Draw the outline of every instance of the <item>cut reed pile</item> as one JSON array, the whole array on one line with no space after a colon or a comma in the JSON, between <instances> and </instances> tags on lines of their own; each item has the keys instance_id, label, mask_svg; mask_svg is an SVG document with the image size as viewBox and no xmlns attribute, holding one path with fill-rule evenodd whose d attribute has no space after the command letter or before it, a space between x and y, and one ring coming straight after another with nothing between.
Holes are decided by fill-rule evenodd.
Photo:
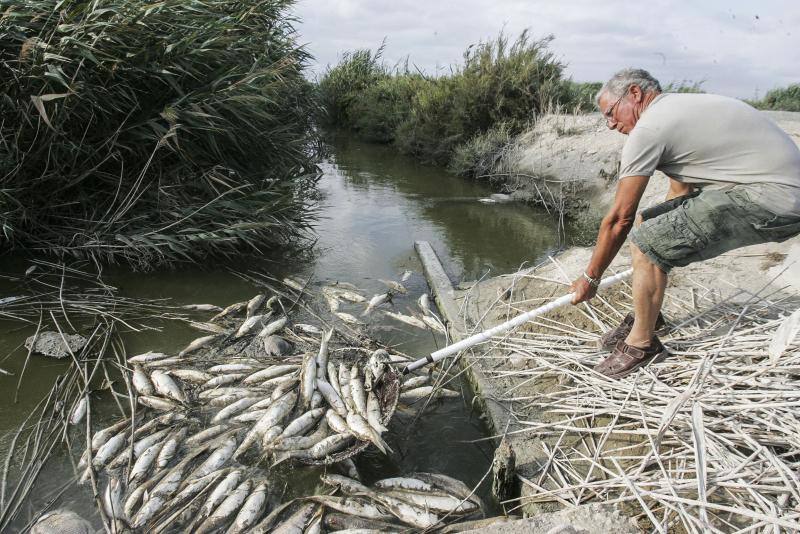
<instances>
[{"instance_id":1,"label":"cut reed pile","mask_svg":"<svg viewBox=\"0 0 800 534\"><path fill-rule=\"evenodd\" d=\"M494 380L514 383L500 400L512 405L510 435L538 440L546 458L536 476L521 477L526 489L521 503L557 503L566 507L592 501L627 504L649 532L779 532L800 530L800 338L800 315L796 299L764 294L766 290L756 294L740 290L723 300L701 287L695 303L668 297L665 311L672 330L662 338L672 354L665 360L618 381L596 374L591 368L605 355L594 348L598 333L543 319L533 332L519 332L495 340L495 350L477 358ZM587 317L609 327L619 320L619 310L631 306L623 290L622 301L614 305L604 302L587 310ZM507 364L511 352L517 369Z\"/></svg>"},{"instance_id":2,"label":"cut reed pile","mask_svg":"<svg viewBox=\"0 0 800 534\"><path fill-rule=\"evenodd\" d=\"M93 2L44 0L28 2L0 1L0 107L4 119L0 125L0 202L1 248L25 248L65 255L126 262L142 267L172 261L199 259L246 250L262 250L298 239L307 229L308 206L302 194L308 184L300 177L315 170L314 134L311 122L315 107L311 86L302 73L309 55L296 41L289 0L162 2L129 1Z\"/></svg>"}]
</instances>

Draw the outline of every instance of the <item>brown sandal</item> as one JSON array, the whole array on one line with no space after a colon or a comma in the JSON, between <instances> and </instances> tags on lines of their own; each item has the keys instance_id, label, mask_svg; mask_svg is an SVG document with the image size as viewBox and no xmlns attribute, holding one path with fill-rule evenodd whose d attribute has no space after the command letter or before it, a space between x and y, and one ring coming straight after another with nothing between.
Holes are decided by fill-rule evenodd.
<instances>
[{"instance_id":1,"label":"brown sandal","mask_svg":"<svg viewBox=\"0 0 800 534\"><path fill-rule=\"evenodd\" d=\"M663 345L658 338L654 336L653 340L648 348L643 349L628 345L624 340L619 340L611 354L600 363L594 367L595 371L611 378L622 378L636 370L656 360L661 361L669 354L667 350Z\"/></svg>"},{"instance_id":2,"label":"brown sandal","mask_svg":"<svg viewBox=\"0 0 800 534\"><path fill-rule=\"evenodd\" d=\"M624 341L632 329L634 318L633 313L628 313L617 327L604 333L598 340L598 347L604 350L611 351L615 348L618 341ZM660 311L656 319L655 328L656 333L660 333L666 330L666 322Z\"/></svg>"}]
</instances>

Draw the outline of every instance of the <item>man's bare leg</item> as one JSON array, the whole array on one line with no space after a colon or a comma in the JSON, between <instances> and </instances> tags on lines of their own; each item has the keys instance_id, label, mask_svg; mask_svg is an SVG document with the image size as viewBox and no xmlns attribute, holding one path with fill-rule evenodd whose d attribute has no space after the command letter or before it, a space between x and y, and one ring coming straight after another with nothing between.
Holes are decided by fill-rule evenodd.
<instances>
[{"instance_id":1,"label":"man's bare leg","mask_svg":"<svg viewBox=\"0 0 800 534\"><path fill-rule=\"evenodd\" d=\"M650 346L654 333L657 317L662 305L667 281L667 274L658 267L635 245L631 243L631 251L633 262L633 285L634 323L630 333L624 343L639 348L646 348Z\"/></svg>"}]
</instances>

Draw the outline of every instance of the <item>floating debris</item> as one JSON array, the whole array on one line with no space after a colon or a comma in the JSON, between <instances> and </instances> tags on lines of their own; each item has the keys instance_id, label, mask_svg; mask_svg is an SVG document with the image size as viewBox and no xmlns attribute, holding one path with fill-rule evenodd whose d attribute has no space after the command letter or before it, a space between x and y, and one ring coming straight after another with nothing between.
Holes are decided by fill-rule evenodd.
<instances>
[{"instance_id":1,"label":"floating debris","mask_svg":"<svg viewBox=\"0 0 800 534\"><path fill-rule=\"evenodd\" d=\"M71 354L77 354L86 346L87 342L86 338L78 334L62 334L58 332L47 331L28 337L25 341L25 347L32 352L58 359L64 358Z\"/></svg>"}]
</instances>

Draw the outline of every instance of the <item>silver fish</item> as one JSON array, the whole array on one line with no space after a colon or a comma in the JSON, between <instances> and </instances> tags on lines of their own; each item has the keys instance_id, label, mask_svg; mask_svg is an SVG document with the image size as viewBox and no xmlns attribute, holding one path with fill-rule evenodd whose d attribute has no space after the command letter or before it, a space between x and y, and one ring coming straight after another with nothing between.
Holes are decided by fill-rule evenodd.
<instances>
[{"instance_id":1,"label":"silver fish","mask_svg":"<svg viewBox=\"0 0 800 534\"><path fill-rule=\"evenodd\" d=\"M328 404L340 415L344 417L347 413L347 408L343 400L339 396L330 384L323 380L318 379L316 383L318 391L322 394Z\"/></svg>"},{"instance_id":2,"label":"silver fish","mask_svg":"<svg viewBox=\"0 0 800 534\"><path fill-rule=\"evenodd\" d=\"M147 374L144 372L140 366L136 365L133 369L132 380L133 385L138 394L150 396L154 395L155 390L151 381Z\"/></svg>"},{"instance_id":3,"label":"silver fish","mask_svg":"<svg viewBox=\"0 0 800 534\"><path fill-rule=\"evenodd\" d=\"M179 352L178 357L186 356L185 355L200 349L208 345L218 337L217 335L211 335L198 338L194 340L185 348Z\"/></svg>"},{"instance_id":4,"label":"silver fish","mask_svg":"<svg viewBox=\"0 0 800 534\"><path fill-rule=\"evenodd\" d=\"M433 395L437 398L452 398L460 396L460 393L452 390L441 388L436 388L433 386L424 386L401 392L399 400L408 402L410 401L414 401Z\"/></svg>"},{"instance_id":5,"label":"silver fish","mask_svg":"<svg viewBox=\"0 0 800 534\"><path fill-rule=\"evenodd\" d=\"M288 322L288 318L284 316L276 320L269 323L259 332L258 337L264 338L270 336L279 332L285 327Z\"/></svg>"},{"instance_id":6,"label":"silver fish","mask_svg":"<svg viewBox=\"0 0 800 534\"><path fill-rule=\"evenodd\" d=\"M308 499L321 504L332 509L346 514L369 519L383 520L392 519L392 516L385 513L376 505L364 499L352 497L340 497L316 495L308 497Z\"/></svg>"},{"instance_id":7,"label":"silver fish","mask_svg":"<svg viewBox=\"0 0 800 534\"><path fill-rule=\"evenodd\" d=\"M142 363L143 368L148 369L166 368L168 369L186 363L183 357L182 356L178 357L172 357L149 362Z\"/></svg>"},{"instance_id":8,"label":"silver fish","mask_svg":"<svg viewBox=\"0 0 800 534\"><path fill-rule=\"evenodd\" d=\"M103 444L98 450L93 459L93 464L97 467L102 467L118 454L125 444L127 440L127 432L123 431L115 435Z\"/></svg>"},{"instance_id":9,"label":"silver fish","mask_svg":"<svg viewBox=\"0 0 800 534\"><path fill-rule=\"evenodd\" d=\"M150 375L151 380L157 392L162 396L170 398L184 404L188 402L186 395L176 381L170 376L164 372L159 370L154 370Z\"/></svg>"},{"instance_id":10,"label":"silver fish","mask_svg":"<svg viewBox=\"0 0 800 534\"><path fill-rule=\"evenodd\" d=\"M212 373L225 373L246 372L253 371L254 368L255 367L249 364L237 363L230 363L226 364L221 364L213 366L207 369L207 372Z\"/></svg>"},{"instance_id":11,"label":"silver fish","mask_svg":"<svg viewBox=\"0 0 800 534\"><path fill-rule=\"evenodd\" d=\"M268 357L280 357L289 354L292 349L292 345L280 336L275 335L271 335L264 338L263 343L264 351Z\"/></svg>"},{"instance_id":12,"label":"silver fish","mask_svg":"<svg viewBox=\"0 0 800 534\"><path fill-rule=\"evenodd\" d=\"M325 380L328 366L328 345L333 333L333 329L329 329L322 337L320 346L316 360L317 370L317 378Z\"/></svg>"},{"instance_id":13,"label":"silver fish","mask_svg":"<svg viewBox=\"0 0 800 534\"><path fill-rule=\"evenodd\" d=\"M358 481L348 477L334 474L323 474L320 478L322 482L328 485L341 488L344 493L349 494L359 493L368 494L372 492L372 490Z\"/></svg>"},{"instance_id":14,"label":"silver fish","mask_svg":"<svg viewBox=\"0 0 800 534\"><path fill-rule=\"evenodd\" d=\"M270 406L265 414L252 428L234 454L234 459L238 459L247 449L257 441L261 440L266 432L272 427L277 425L292 411L297 399L297 393L293 391L282 397Z\"/></svg>"},{"instance_id":15,"label":"silver fish","mask_svg":"<svg viewBox=\"0 0 800 534\"><path fill-rule=\"evenodd\" d=\"M252 488L252 482L248 479L240 483L239 486L228 495L217 508L201 525L192 531L198 534L204 534L212 531L222 526L225 521L234 513L241 508Z\"/></svg>"},{"instance_id":16,"label":"silver fish","mask_svg":"<svg viewBox=\"0 0 800 534\"><path fill-rule=\"evenodd\" d=\"M150 362L164 359L170 357L164 353L152 352L147 352L142 354L141 354L130 357L127 359L128 363L134 363L134 364Z\"/></svg>"},{"instance_id":17,"label":"silver fish","mask_svg":"<svg viewBox=\"0 0 800 534\"><path fill-rule=\"evenodd\" d=\"M220 422L230 418L235 415L245 410L260 401L258 397L246 397L230 404L218 412L211 420L212 424Z\"/></svg>"},{"instance_id":18,"label":"silver fish","mask_svg":"<svg viewBox=\"0 0 800 534\"><path fill-rule=\"evenodd\" d=\"M92 438L91 445L93 451L97 450L113 436L119 433L124 428L130 424L130 420L126 418L106 428L95 433Z\"/></svg>"},{"instance_id":19,"label":"silver fish","mask_svg":"<svg viewBox=\"0 0 800 534\"><path fill-rule=\"evenodd\" d=\"M134 456L137 458L143 454L148 448L164 439L169 434L170 430L169 428L165 428L146 436L136 440L133 447Z\"/></svg>"},{"instance_id":20,"label":"silver fish","mask_svg":"<svg viewBox=\"0 0 800 534\"><path fill-rule=\"evenodd\" d=\"M409 475L410 477L418 479L431 484L435 488L448 494L457 496L461 499L468 499L478 505L479 508L483 508L483 504L480 498L465 484L461 481L443 474L424 472L416 472Z\"/></svg>"},{"instance_id":21,"label":"silver fish","mask_svg":"<svg viewBox=\"0 0 800 534\"><path fill-rule=\"evenodd\" d=\"M200 478L222 467L232 456L237 445L237 441L235 437L231 436L220 446L198 467L194 471L191 475L190 479Z\"/></svg>"},{"instance_id":22,"label":"silver fish","mask_svg":"<svg viewBox=\"0 0 800 534\"><path fill-rule=\"evenodd\" d=\"M325 398L321 395L319 391L315 391L312 396L310 407L311 410L316 409L322 407L325 403Z\"/></svg>"},{"instance_id":23,"label":"silver fish","mask_svg":"<svg viewBox=\"0 0 800 534\"><path fill-rule=\"evenodd\" d=\"M333 410L330 409L326 411L325 416L329 427L336 433L342 434L343 433L352 433L349 427L347 424L346 419Z\"/></svg>"},{"instance_id":24,"label":"silver fish","mask_svg":"<svg viewBox=\"0 0 800 534\"><path fill-rule=\"evenodd\" d=\"M262 382L272 378L282 376L295 371L299 368L297 364L285 364L283 365L274 365L253 373L245 378L243 381L244 384L252 384Z\"/></svg>"},{"instance_id":25,"label":"silver fish","mask_svg":"<svg viewBox=\"0 0 800 534\"><path fill-rule=\"evenodd\" d=\"M191 369L174 369L167 372L169 374L181 380L196 384L204 383L214 377L208 373L202 371Z\"/></svg>"},{"instance_id":26,"label":"silver fish","mask_svg":"<svg viewBox=\"0 0 800 534\"><path fill-rule=\"evenodd\" d=\"M316 506L312 504L305 504L281 524L276 526L272 532L272 534L302 534L306 524L315 511Z\"/></svg>"},{"instance_id":27,"label":"silver fish","mask_svg":"<svg viewBox=\"0 0 800 534\"><path fill-rule=\"evenodd\" d=\"M198 311L218 312L223 310L218 306L210 304L189 304L181 306L181 308L189 310Z\"/></svg>"},{"instance_id":28,"label":"silver fish","mask_svg":"<svg viewBox=\"0 0 800 534\"><path fill-rule=\"evenodd\" d=\"M427 325L419 319L415 317L394 312L386 311L385 315L399 321L414 327L422 329L427 329Z\"/></svg>"},{"instance_id":29,"label":"silver fish","mask_svg":"<svg viewBox=\"0 0 800 534\"><path fill-rule=\"evenodd\" d=\"M266 300L266 295L262 294L258 294L248 301L246 308L247 316L248 318L254 316L256 312Z\"/></svg>"},{"instance_id":30,"label":"silver fish","mask_svg":"<svg viewBox=\"0 0 800 534\"><path fill-rule=\"evenodd\" d=\"M381 493L373 493L373 498L381 504L394 515L403 522L414 526L421 529L426 529L431 527L439 522L439 518L434 514L400 500Z\"/></svg>"},{"instance_id":31,"label":"silver fish","mask_svg":"<svg viewBox=\"0 0 800 534\"><path fill-rule=\"evenodd\" d=\"M303 434L312 428L317 422L326 412L326 408L317 408L306 412L298 417L288 425L285 428L280 437L284 438Z\"/></svg>"},{"instance_id":32,"label":"silver fish","mask_svg":"<svg viewBox=\"0 0 800 534\"><path fill-rule=\"evenodd\" d=\"M367 420L371 427L377 431L380 434L387 431L388 429L382 422L382 416L380 402L374 392L370 391L367 395Z\"/></svg>"},{"instance_id":33,"label":"silver fish","mask_svg":"<svg viewBox=\"0 0 800 534\"><path fill-rule=\"evenodd\" d=\"M87 395L81 398L76 404L71 414L69 419L69 423L74 426L79 424L83 419L87 413L89 400Z\"/></svg>"},{"instance_id":34,"label":"silver fish","mask_svg":"<svg viewBox=\"0 0 800 534\"><path fill-rule=\"evenodd\" d=\"M310 448L309 452L312 458L317 459L323 458L342 449L353 441L353 436L349 434L336 434L322 440Z\"/></svg>"},{"instance_id":35,"label":"silver fish","mask_svg":"<svg viewBox=\"0 0 800 534\"><path fill-rule=\"evenodd\" d=\"M361 479L360 475L356 466L352 458L348 458L339 463L340 467L346 472L348 477L354 480L360 481Z\"/></svg>"},{"instance_id":36,"label":"silver fish","mask_svg":"<svg viewBox=\"0 0 800 534\"><path fill-rule=\"evenodd\" d=\"M271 444L271 449L275 451L293 451L309 449L327 437L328 433L328 426L326 420L323 419L320 423L319 427L311 434L307 436L297 436L286 438L280 438Z\"/></svg>"},{"instance_id":37,"label":"silver fish","mask_svg":"<svg viewBox=\"0 0 800 534\"><path fill-rule=\"evenodd\" d=\"M131 491L124 503L123 510L125 514L128 518L133 518L135 510L139 505L146 493L160 482L160 480L166 475L166 471L162 473L157 474Z\"/></svg>"},{"instance_id":38,"label":"silver fish","mask_svg":"<svg viewBox=\"0 0 800 534\"><path fill-rule=\"evenodd\" d=\"M213 322L226 317L230 316L235 315L246 309L247 301L235 303L228 306L216 315L209 320Z\"/></svg>"},{"instance_id":39,"label":"silver fish","mask_svg":"<svg viewBox=\"0 0 800 534\"><path fill-rule=\"evenodd\" d=\"M339 299L332 295L324 295L329 307L330 313L334 313L338 312L341 303Z\"/></svg>"},{"instance_id":40,"label":"silver fish","mask_svg":"<svg viewBox=\"0 0 800 534\"><path fill-rule=\"evenodd\" d=\"M374 309L379 306L386 303L391 302L391 293L384 293L375 295L371 298L365 310L361 315L366 315L370 313Z\"/></svg>"},{"instance_id":41,"label":"silver fish","mask_svg":"<svg viewBox=\"0 0 800 534\"><path fill-rule=\"evenodd\" d=\"M239 534L248 531L258 520L264 511L267 495L267 484L262 482L249 495L242 506L228 531L228 534Z\"/></svg>"},{"instance_id":42,"label":"silver fish","mask_svg":"<svg viewBox=\"0 0 800 534\"><path fill-rule=\"evenodd\" d=\"M351 431L358 439L371 442L386 455L391 450L376 431L371 427L364 417L356 413L350 412L346 418L347 425Z\"/></svg>"},{"instance_id":43,"label":"silver fish","mask_svg":"<svg viewBox=\"0 0 800 534\"><path fill-rule=\"evenodd\" d=\"M405 270L402 274L401 278L401 282L405 282L409 279L410 279L413 273L413 272L409 270Z\"/></svg>"},{"instance_id":44,"label":"silver fish","mask_svg":"<svg viewBox=\"0 0 800 534\"><path fill-rule=\"evenodd\" d=\"M216 388L204 390L198 394L198 398L202 400L207 400L224 396L237 396L241 398L249 396L255 396L259 393L251 389L240 387L216 387Z\"/></svg>"},{"instance_id":45,"label":"silver fish","mask_svg":"<svg viewBox=\"0 0 800 534\"><path fill-rule=\"evenodd\" d=\"M178 450L187 433L187 429L183 427L166 440L157 457L156 464L159 469L165 468L174 457Z\"/></svg>"},{"instance_id":46,"label":"silver fish","mask_svg":"<svg viewBox=\"0 0 800 534\"><path fill-rule=\"evenodd\" d=\"M266 413L266 409L262 409L258 410L249 410L243 413L232 418L231 421L237 423L254 422L258 420Z\"/></svg>"},{"instance_id":47,"label":"silver fish","mask_svg":"<svg viewBox=\"0 0 800 534\"><path fill-rule=\"evenodd\" d=\"M146 501L133 518L131 526L135 529L139 529L144 527L150 519L152 519L163 507L166 501L167 497L160 495L153 495Z\"/></svg>"},{"instance_id":48,"label":"silver fish","mask_svg":"<svg viewBox=\"0 0 800 534\"><path fill-rule=\"evenodd\" d=\"M391 361L391 358L387 351L383 349L378 349L371 354L367 363L367 367L373 379L373 383L379 381L388 368Z\"/></svg>"},{"instance_id":49,"label":"silver fish","mask_svg":"<svg viewBox=\"0 0 800 534\"><path fill-rule=\"evenodd\" d=\"M223 479L218 483L206 500L198 516L201 520L210 516L211 514L219 505L241 482L243 475L242 471L237 469L231 472Z\"/></svg>"},{"instance_id":50,"label":"silver fish","mask_svg":"<svg viewBox=\"0 0 800 534\"><path fill-rule=\"evenodd\" d=\"M310 407L311 397L315 390L315 386L317 371L317 361L315 357L311 352L305 355L302 366L301 375L301 388L302 406L306 408Z\"/></svg>"},{"instance_id":51,"label":"silver fish","mask_svg":"<svg viewBox=\"0 0 800 534\"><path fill-rule=\"evenodd\" d=\"M422 311L426 315L431 313L430 302L430 298L427 293L423 293L419 298L417 302L419 307Z\"/></svg>"},{"instance_id":52,"label":"silver fish","mask_svg":"<svg viewBox=\"0 0 800 534\"><path fill-rule=\"evenodd\" d=\"M266 451L270 450L273 443L276 439L278 439L284 430L283 426L275 425L265 432L263 436L261 441L262 449Z\"/></svg>"},{"instance_id":53,"label":"silver fish","mask_svg":"<svg viewBox=\"0 0 800 534\"><path fill-rule=\"evenodd\" d=\"M246 335L252 331L256 326L261 324L265 317L265 315L256 315L246 319L241 325L232 338L236 339L240 338Z\"/></svg>"},{"instance_id":54,"label":"silver fish","mask_svg":"<svg viewBox=\"0 0 800 534\"><path fill-rule=\"evenodd\" d=\"M104 509L109 518L123 520L127 519L124 512L123 496L125 492L125 485L120 479L112 475L109 479L104 492L102 501Z\"/></svg>"},{"instance_id":55,"label":"silver fish","mask_svg":"<svg viewBox=\"0 0 800 534\"><path fill-rule=\"evenodd\" d=\"M413 377L407 379L402 383L401 388L404 390L409 390L418 388L429 384L430 379L429 375L425 374L425 375Z\"/></svg>"},{"instance_id":56,"label":"silver fish","mask_svg":"<svg viewBox=\"0 0 800 534\"><path fill-rule=\"evenodd\" d=\"M245 373L228 373L230 374L220 375L215 377L203 384L200 388L202 390L209 390L218 388L221 386L229 385L242 379L247 376Z\"/></svg>"},{"instance_id":57,"label":"silver fish","mask_svg":"<svg viewBox=\"0 0 800 534\"><path fill-rule=\"evenodd\" d=\"M304 289L304 284L292 278L287 277L283 279L283 283L287 286L297 291L302 292Z\"/></svg>"},{"instance_id":58,"label":"silver fish","mask_svg":"<svg viewBox=\"0 0 800 534\"><path fill-rule=\"evenodd\" d=\"M366 404L366 394L363 382L360 377L360 370L356 363L354 364L350 373L350 393L355 410L361 416L366 417L367 413Z\"/></svg>"},{"instance_id":59,"label":"silver fish","mask_svg":"<svg viewBox=\"0 0 800 534\"><path fill-rule=\"evenodd\" d=\"M350 388L349 384L350 378L350 374L349 369L345 366L344 362L340 362L339 367L338 377L341 395L341 399L344 403L347 410L351 409L350 405L352 402L350 395ZM341 413L339 414L345 416L347 413Z\"/></svg>"},{"instance_id":60,"label":"silver fish","mask_svg":"<svg viewBox=\"0 0 800 534\"><path fill-rule=\"evenodd\" d=\"M415 491L431 492L434 491L434 487L430 484L421 480L411 477L391 477L389 478L381 479L374 483L374 487L382 489L401 489Z\"/></svg>"},{"instance_id":61,"label":"silver fish","mask_svg":"<svg viewBox=\"0 0 800 534\"><path fill-rule=\"evenodd\" d=\"M413 491L409 491L392 490L386 492L386 495L403 501L420 508L434 512L443 513L470 513L475 511L479 508L476 504L468 500L462 501L463 500L447 494L425 493L417 493Z\"/></svg>"},{"instance_id":62,"label":"silver fish","mask_svg":"<svg viewBox=\"0 0 800 534\"><path fill-rule=\"evenodd\" d=\"M333 290L333 294L337 297L354 303L362 303L368 300L362 295L354 291L342 288L337 288Z\"/></svg>"},{"instance_id":63,"label":"silver fish","mask_svg":"<svg viewBox=\"0 0 800 534\"><path fill-rule=\"evenodd\" d=\"M187 449L191 449L219 436L230 428L228 425L220 424L207 428L188 437L185 444Z\"/></svg>"},{"instance_id":64,"label":"silver fish","mask_svg":"<svg viewBox=\"0 0 800 534\"><path fill-rule=\"evenodd\" d=\"M139 455L129 474L129 481L132 483L137 484L144 480L157 458L164 445L164 441L160 441L150 446Z\"/></svg>"},{"instance_id":65,"label":"silver fish","mask_svg":"<svg viewBox=\"0 0 800 534\"><path fill-rule=\"evenodd\" d=\"M327 364L327 370L326 377L323 377L323 379L327 379L336 392L341 396L341 389L339 384L338 375L337 369L334 363L329 361Z\"/></svg>"},{"instance_id":66,"label":"silver fish","mask_svg":"<svg viewBox=\"0 0 800 534\"><path fill-rule=\"evenodd\" d=\"M312 335L317 335L322 334L323 330L313 325L301 323L295 323L293 327L304 333Z\"/></svg>"},{"instance_id":67,"label":"silver fish","mask_svg":"<svg viewBox=\"0 0 800 534\"><path fill-rule=\"evenodd\" d=\"M447 332L445 328L439 320L432 316L426 315L422 315L421 319L430 329L443 334L446 334Z\"/></svg>"}]
</instances>

